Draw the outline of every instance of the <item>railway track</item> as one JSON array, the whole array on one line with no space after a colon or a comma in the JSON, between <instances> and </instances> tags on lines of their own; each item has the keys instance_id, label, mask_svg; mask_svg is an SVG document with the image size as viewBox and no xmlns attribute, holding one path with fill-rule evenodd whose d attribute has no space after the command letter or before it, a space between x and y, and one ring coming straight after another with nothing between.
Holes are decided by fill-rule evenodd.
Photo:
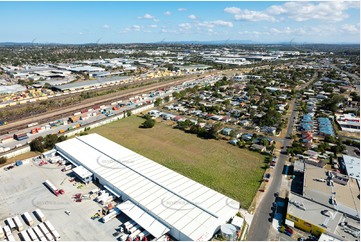
<instances>
[{"instance_id":1,"label":"railway track","mask_svg":"<svg viewBox=\"0 0 361 242\"><path fill-rule=\"evenodd\" d=\"M88 109L97 106L108 104L112 102L121 100L122 99L127 99L135 95L139 95L152 90L162 88L166 89L172 86L183 83L189 79L194 79L196 76L190 76L177 80L173 80L164 82L156 83L141 87L134 88L127 90L120 91L116 93L112 93L105 95L97 97L87 99L83 100L79 103L70 105L66 107L55 109L51 111L45 113L34 115L28 118L16 121L0 127L0 136L9 133L14 133L19 130L27 128L27 124L36 122L41 123L46 123L58 119L73 115L73 113L78 112L84 109ZM213 73L207 73L208 76ZM141 84L140 82L135 84ZM80 95L77 92L76 95Z\"/></svg>"}]
</instances>

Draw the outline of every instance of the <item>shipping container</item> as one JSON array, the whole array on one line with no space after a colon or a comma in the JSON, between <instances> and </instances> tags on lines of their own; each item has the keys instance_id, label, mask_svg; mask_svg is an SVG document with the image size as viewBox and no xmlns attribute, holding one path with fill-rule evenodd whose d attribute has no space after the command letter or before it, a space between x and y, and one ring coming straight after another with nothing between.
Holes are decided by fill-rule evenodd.
<instances>
[{"instance_id":1,"label":"shipping container","mask_svg":"<svg viewBox=\"0 0 361 242\"><path fill-rule=\"evenodd\" d=\"M139 241L140 240L143 240L144 238L149 236L151 234L149 232L145 230L146 231L141 232L138 236Z\"/></svg>"},{"instance_id":2,"label":"shipping container","mask_svg":"<svg viewBox=\"0 0 361 242\"><path fill-rule=\"evenodd\" d=\"M15 216L13 219L17 229L19 232L23 230L24 229L23 225L20 220L18 216Z\"/></svg>"},{"instance_id":3,"label":"shipping container","mask_svg":"<svg viewBox=\"0 0 361 242\"><path fill-rule=\"evenodd\" d=\"M88 112L88 109L85 109L80 112L83 114Z\"/></svg>"},{"instance_id":4,"label":"shipping container","mask_svg":"<svg viewBox=\"0 0 361 242\"><path fill-rule=\"evenodd\" d=\"M15 230L16 230L16 226L14 222L11 218L7 218L6 220L5 218L5 224L7 224L12 231Z\"/></svg>"},{"instance_id":5,"label":"shipping container","mask_svg":"<svg viewBox=\"0 0 361 242\"><path fill-rule=\"evenodd\" d=\"M49 220L46 220L44 223L44 225L49 229L47 230L52 231L56 229L54 227Z\"/></svg>"},{"instance_id":6,"label":"shipping container","mask_svg":"<svg viewBox=\"0 0 361 242\"><path fill-rule=\"evenodd\" d=\"M4 231L1 226L0 224L0 241L3 241L5 237L5 235Z\"/></svg>"},{"instance_id":7,"label":"shipping container","mask_svg":"<svg viewBox=\"0 0 361 242\"><path fill-rule=\"evenodd\" d=\"M80 120L86 120L90 117L87 115L82 115L80 118Z\"/></svg>"},{"instance_id":8,"label":"shipping container","mask_svg":"<svg viewBox=\"0 0 361 242\"><path fill-rule=\"evenodd\" d=\"M22 236L20 236L23 241L32 241L32 240L29 236L26 231L21 231L20 234Z\"/></svg>"},{"instance_id":9,"label":"shipping container","mask_svg":"<svg viewBox=\"0 0 361 242\"><path fill-rule=\"evenodd\" d=\"M46 239L40 229L36 226L32 228L34 229L33 230L35 234L36 234L40 241L46 241Z\"/></svg>"},{"instance_id":10,"label":"shipping container","mask_svg":"<svg viewBox=\"0 0 361 242\"><path fill-rule=\"evenodd\" d=\"M55 239L55 241L59 241L61 239L60 235L57 230L54 230L50 232L52 233L52 234Z\"/></svg>"},{"instance_id":11,"label":"shipping container","mask_svg":"<svg viewBox=\"0 0 361 242\"><path fill-rule=\"evenodd\" d=\"M77 112L72 115L77 116L81 114L81 112Z\"/></svg>"},{"instance_id":12,"label":"shipping container","mask_svg":"<svg viewBox=\"0 0 361 242\"><path fill-rule=\"evenodd\" d=\"M79 120L80 117L78 116L73 116L69 118L69 121L73 123Z\"/></svg>"},{"instance_id":13,"label":"shipping container","mask_svg":"<svg viewBox=\"0 0 361 242\"><path fill-rule=\"evenodd\" d=\"M31 132L31 134L36 134L38 132L37 129L32 129Z\"/></svg>"},{"instance_id":14,"label":"shipping container","mask_svg":"<svg viewBox=\"0 0 361 242\"><path fill-rule=\"evenodd\" d=\"M44 183L57 197L59 194L59 190L48 180L47 179Z\"/></svg>"},{"instance_id":15,"label":"shipping container","mask_svg":"<svg viewBox=\"0 0 361 242\"><path fill-rule=\"evenodd\" d=\"M11 233L11 228L7 225L5 225L3 229L6 236L10 235L12 232Z\"/></svg>"},{"instance_id":16,"label":"shipping container","mask_svg":"<svg viewBox=\"0 0 361 242\"><path fill-rule=\"evenodd\" d=\"M40 209L36 209L35 212L36 215L39 220L39 221L43 222L47 219L46 218Z\"/></svg>"},{"instance_id":17,"label":"shipping container","mask_svg":"<svg viewBox=\"0 0 361 242\"><path fill-rule=\"evenodd\" d=\"M62 129L57 132L60 134L65 132L66 131Z\"/></svg>"},{"instance_id":18,"label":"shipping container","mask_svg":"<svg viewBox=\"0 0 361 242\"><path fill-rule=\"evenodd\" d=\"M23 218L26 223L30 226L33 226L34 225L34 221L30 214L27 212L26 212L23 214Z\"/></svg>"},{"instance_id":19,"label":"shipping container","mask_svg":"<svg viewBox=\"0 0 361 242\"><path fill-rule=\"evenodd\" d=\"M24 140L28 138L29 138L26 133L22 133L20 134L14 134L13 138L14 136L14 140L15 139L19 141Z\"/></svg>"},{"instance_id":20,"label":"shipping container","mask_svg":"<svg viewBox=\"0 0 361 242\"><path fill-rule=\"evenodd\" d=\"M12 234L11 234L7 236L7 240L10 241L16 241Z\"/></svg>"},{"instance_id":21,"label":"shipping container","mask_svg":"<svg viewBox=\"0 0 361 242\"><path fill-rule=\"evenodd\" d=\"M117 209L115 210L114 210L107 215L103 217L102 218L102 222L105 223L109 221L119 215L121 212L121 211Z\"/></svg>"},{"instance_id":22,"label":"shipping container","mask_svg":"<svg viewBox=\"0 0 361 242\"><path fill-rule=\"evenodd\" d=\"M32 229L33 228L30 228L26 230L26 231L33 242L34 241L39 241L38 238Z\"/></svg>"},{"instance_id":23,"label":"shipping container","mask_svg":"<svg viewBox=\"0 0 361 242\"><path fill-rule=\"evenodd\" d=\"M64 172L72 169L72 165L67 165L69 166L65 166L61 171L63 171Z\"/></svg>"},{"instance_id":24,"label":"shipping container","mask_svg":"<svg viewBox=\"0 0 361 242\"><path fill-rule=\"evenodd\" d=\"M38 125L38 122L33 122L35 123L28 124L27 127L32 127Z\"/></svg>"},{"instance_id":25,"label":"shipping container","mask_svg":"<svg viewBox=\"0 0 361 242\"><path fill-rule=\"evenodd\" d=\"M6 143L10 141L13 141L13 136L9 136L1 139L1 143Z\"/></svg>"},{"instance_id":26,"label":"shipping container","mask_svg":"<svg viewBox=\"0 0 361 242\"><path fill-rule=\"evenodd\" d=\"M55 239L53 237L50 233L50 232L46 226L42 223L41 222L38 226L44 235L47 241L51 241Z\"/></svg>"}]
</instances>

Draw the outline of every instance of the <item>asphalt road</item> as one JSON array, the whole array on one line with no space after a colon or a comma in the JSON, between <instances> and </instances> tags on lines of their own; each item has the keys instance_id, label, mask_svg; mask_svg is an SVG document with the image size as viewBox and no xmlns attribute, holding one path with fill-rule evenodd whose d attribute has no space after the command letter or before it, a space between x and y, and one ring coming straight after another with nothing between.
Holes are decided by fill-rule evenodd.
<instances>
[{"instance_id":1,"label":"asphalt road","mask_svg":"<svg viewBox=\"0 0 361 242\"><path fill-rule=\"evenodd\" d=\"M274 193L279 192L283 177L282 173L285 163L289 156L282 154L280 154L279 158L273 171L273 176L261 202L256 210L247 236L247 240L252 241L267 241L272 224L269 220L271 211L272 204L275 200ZM292 131L294 123L293 121L296 114L296 110L294 109L291 114L290 121L287 128L286 137L292 135ZM286 151L287 146L291 145L291 139L283 139L282 144L283 147L282 151Z\"/></svg>"},{"instance_id":2,"label":"asphalt road","mask_svg":"<svg viewBox=\"0 0 361 242\"><path fill-rule=\"evenodd\" d=\"M283 138L277 138L282 144L283 149L281 151L279 158L273 171L273 177L270 182L266 191L260 203L256 209L247 237L247 240L254 241L267 241L268 239L270 230L272 225L270 221L272 210L272 204L275 200L274 193L279 192L282 182L283 177L282 172L285 164L288 158L288 155L281 154L286 151L287 147L291 145L292 141L291 139ZM297 110L297 102L298 96L297 98L289 120L287 129L285 137L291 137ZM294 89L302 90L308 87L318 76L318 72L316 72L308 82Z\"/></svg>"}]
</instances>

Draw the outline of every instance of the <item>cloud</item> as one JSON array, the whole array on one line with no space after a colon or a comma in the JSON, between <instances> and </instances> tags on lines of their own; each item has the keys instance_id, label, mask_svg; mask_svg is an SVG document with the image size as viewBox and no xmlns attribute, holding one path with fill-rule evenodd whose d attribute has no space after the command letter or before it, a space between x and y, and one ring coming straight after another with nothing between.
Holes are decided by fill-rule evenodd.
<instances>
[{"instance_id":1,"label":"cloud","mask_svg":"<svg viewBox=\"0 0 361 242\"><path fill-rule=\"evenodd\" d=\"M231 14L233 14L236 20L249 21L255 22L256 21L267 21L274 22L277 20L272 16L270 15L265 12L261 11L254 11L246 9L242 9L235 7L229 7L224 9L224 12Z\"/></svg>"},{"instance_id":2,"label":"cloud","mask_svg":"<svg viewBox=\"0 0 361 242\"><path fill-rule=\"evenodd\" d=\"M188 18L194 20L198 18L196 16L192 14L193 15L189 15Z\"/></svg>"},{"instance_id":3,"label":"cloud","mask_svg":"<svg viewBox=\"0 0 361 242\"><path fill-rule=\"evenodd\" d=\"M171 30L163 28L159 31L162 33L169 33L178 34L179 32L175 30Z\"/></svg>"},{"instance_id":4,"label":"cloud","mask_svg":"<svg viewBox=\"0 0 361 242\"><path fill-rule=\"evenodd\" d=\"M177 10L181 12L188 10L185 8L178 8Z\"/></svg>"},{"instance_id":5,"label":"cloud","mask_svg":"<svg viewBox=\"0 0 361 242\"><path fill-rule=\"evenodd\" d=\"M356 34L360 32L360 25L359 23L357 24L346 24L342 25L341 29L343 33L344 32L352 34Z\"/></svg>"},{"instance_id":6,"label":"cloud","mask_svg":"<svg viewBox=\"0 0 361 242\"><path fill-rule=\"evenodd\" d=\"M241 31L239 32L238 33L238 34L243 35L269 35L269 32L252 31Z\"/></svg>"},{"instance_id":7,"label":"cloud","mask_svg":"<svg viewBox=\"0 0 361 242\"><path fill-rule=\"evenodd\" d=\"M226 21L222 20L216 20L214 21L205 21L197 23L197 25L203 27L212 28L216 26L227 27L233 27L233 23L231 22Z\"/></svg>"},{"instance_id":8,"label":"cloud","mask_svg":"<svg viewBox=\"0 0 361 242\"><path fill-rule=\"evenodd\" d=\"M154 19L155 17L149 14L146 14L143 16L138 17L138 19Z\"/></svg>"},{"instance_id":9,"label":"cloud","mask_svg":"<svg viewBox=\"0 0 361 242\"><path fill-rule=\"evenodd\" d=\"M169 16L172 14L170 11L166 11L165 13L164 11L164 15Z\"/></svg>"},{"instance_id":10,"label":"cloud","mask_svg":"<svg viewBox=\"0 0 361 242\"><path fill-rule=\"evenodd\" d=\"M132 26L124 28L125 29L119 32L120 33L128 33L132 31L137 32L142 31L140 30L144 29L144 26L136 25L132 25Z\"/></svg>"},{"instance_id":11,"label":"cloud","mask_svg":"<svg viewBox=\"0 0 361 242\"><path fill-rule=\"evenodd\" d=\"M150 28L157 28L158 26L154 24L152 25L147 26Z\"/></svg>"},{"instance_id":12,"label":"cloud","mask_svg":"<svg viewBox=\"0 0 361 242\"><path fill-rule=\"evenodd\" d=\"M299 31L299 29L291 29L290 27L286 27L282 29L275 28L271 28L269 32L272 34L278 35L281 34L289 34L294 33Z\"/></svg>"},{"instance_id":13,"label":"cloud","mask_svg":"<svg viewBox=\"0 0 361 242\"><path fill-rule=\"evenodd\" d=\"M227 7L229 8L225 8L224 10L226 13L235 14L239 14L241 13L241 9L236 7Z\"/></svg>"},{"instance_id":14,"label":"cloud","mask_svg":"<svg viewBox=\"0 0 361 242\"><path fill-rule=\"evenodd\" d=\"M327 2L314 3L300 2L288 2L282 5L274 5L268 8L266 11L271 14L277 15L282 14L286 14L289 18L299 22L315 19L317 20L336 21L342 21L349 16L344 12L349 8L354 6L353 5L345 2L333 1Z\"/></svg>"},{"instance_id":15,"label":"cloud","mask_svg":"<svg viewBox=\"0 0 361 242\"><path fill-rule=\"evenodd\" d=\"M105 24L101 27L104 29L110 29L110 26L107 24Z\"/></svg>"},{"instance_id":16,"label":"cloud","mask_svg":"<svg viewBox=\"0 0 361 242\"><path fill-rule=\"evenodd\" d=\"M281 5L274 5L268 8L266 12L270 14L275 15L285 14L289 18L299 22L310 20L321 20L334 22L343 20L348 18L348 14L344 12L350 8L359 8L361 3L349 1L345 2L339 1L328 1L326 2L315 3L309 2L288 2Z\"/></svg>"},{"instance_id":17,"label":"cloud","mask_svg":"<svg viewBox=\"0 0 361 242\"><path fill-rule=\"evenodd\" d=\"M254 22L257 21L266 21L275 22L284 20L284 17L276 18L276 16L285 16L298 22L301 22L309 20L319 20L331 22L341 21L349 17L345 11L350 8L360 8L360 2L350 1L345 2L339 1L331 1L315 3L313 2L304 2L298 1L296 2L287 2L281 5L273 5L269 7L263 11L255 11L247 9L242 9L235 7L228 7L224 9L224 12L234 15L235 20L250 21Z\"/></svg>"},{"instance_id":18,"label":"cloud","mask_svg":"<svg viewBox=\"0 0 361 242\"><path fill-rule=\"evenodd\" d=\"M138 25L134 25L130 28L134 31L139 31L144 27L139 25Z\"/></svg>"},{"instance_id":19,"label":"cloud","mask_svg":"<svg viewBox=\"0 0 361 242\"><path fill-rule=\"evenodd\" d=\"M193 26L189 23L182 23L177 25L179 26L177 27L181 27L180 28L185 30L193 28L191 27Z\"/></svg>"}]
</instances>

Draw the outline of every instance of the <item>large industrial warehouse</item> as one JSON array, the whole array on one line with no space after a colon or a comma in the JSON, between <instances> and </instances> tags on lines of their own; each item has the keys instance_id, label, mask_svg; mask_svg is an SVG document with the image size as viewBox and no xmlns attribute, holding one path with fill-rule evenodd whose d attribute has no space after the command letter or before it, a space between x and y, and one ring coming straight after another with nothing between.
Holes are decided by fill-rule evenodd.
<instances>
[{"instance_id":1,"label":"large industrial warehouse","mask_svg":"<svg viewBox=\"0 0 361 242\"><path fill-rule=\"evenodd\" d=\"M236 201L171 170L122 146L115 143L97 134L92 134L78 137L57 144L56 148L58 153L75 165L84 167L93 173L93 179L97 181L107 189L126 202L121 206L124 213L157 238L167 233L178 240L209 240L219 228L238 212L240 204Z\"/></svg>"}]
</instances>

